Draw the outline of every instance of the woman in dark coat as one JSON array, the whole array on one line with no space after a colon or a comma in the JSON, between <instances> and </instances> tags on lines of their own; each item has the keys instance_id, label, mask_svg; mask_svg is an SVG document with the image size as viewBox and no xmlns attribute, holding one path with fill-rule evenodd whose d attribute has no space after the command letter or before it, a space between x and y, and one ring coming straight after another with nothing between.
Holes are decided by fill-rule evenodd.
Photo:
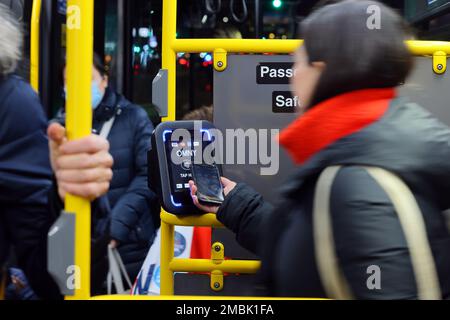
<instances>
[{"instance_id":1,"label":"woman in dark coat","mask_svg":"<svg viewBox=\"0 0 450 320\"><path fill-rule=\"evenodd\" d=\"M160 207L155 193L149 189L147 179L147 153L151 146L150 141L151 135L154 128L147 114L143 108L130 102L123 96L108 87L108 77L103 63L98 55L94 55L92 88L93 130L100 135L106 135L110 145L110 152L114 159L113 174L110 189L107 195L111 209L107 217L94 222L93 237L102 242L106 238L111 238L110 244L118 248L130 278L133 279L137 276L159 226L159 219ZM63 124L66 115L62 111L55 120ZM104 129L111 124L109 132Z\"/></svg>"},{"instance_id":2,"label":"woman in dark coat","mask_svg":"<svg viewBox=\"0 0 450 320\"><path fill-rule=\"evenodd\" d=\"M302 104L302 115L279 135L280 141L299 168L281 191L280 203L272 205L264 201L260 195L247 185L223 179L226 197L225 201L219 208L201 206L198 202L195 185L191 182L193 202L206 211L217 212L217 218L235 233L240 244L258 254L262 259L261 278L269 294L278 296L327 297L315 256L316 247L324 244L314 242L312 220L314 195L318 177L325 168L335 165L342 165L331 187L330 208L336 253L339 265L354 297L361 299L415 299L419 296L410 253L396 210L387 194L362 166L381 167L394 173L402 179L411 190L422 212L443 299L450 297L450 238L442 211L450 207L450 129L432 116L428 111L404 98L398 97L395 88L404 82L412 67L413 60L404 42L409 36L403 20L392 10L375 1L355 1L347 0L321 8L304 21L301 27L305 44L296 53L296 75L291 85ZM381 28L369 28L367 22L371 15L367 13L370 6L377 6L381 19ZM375 288L368 285L371 265L379 268L381 277L380 285Z\"/></svg>"}]
</instances>

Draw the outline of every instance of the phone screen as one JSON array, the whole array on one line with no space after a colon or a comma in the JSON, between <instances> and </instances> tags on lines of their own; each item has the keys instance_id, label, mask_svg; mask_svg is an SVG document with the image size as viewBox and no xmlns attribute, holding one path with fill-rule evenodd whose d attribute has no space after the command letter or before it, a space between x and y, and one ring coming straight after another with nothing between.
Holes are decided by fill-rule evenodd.
<instances>
[{"instance_id":1,"label":"phone screen","mask_svg":"<svg viewBox=\"0 0 450 320\"><path fill-rule=\"evenodd\" d=\"M224 200L223 191L223 187L220 180L220 176L218 168L214 165L200 164L192 164L192 171L194 180L198 189L199 200L206 202L218 203L222 203Z\"/></svg>"}]
</instances>

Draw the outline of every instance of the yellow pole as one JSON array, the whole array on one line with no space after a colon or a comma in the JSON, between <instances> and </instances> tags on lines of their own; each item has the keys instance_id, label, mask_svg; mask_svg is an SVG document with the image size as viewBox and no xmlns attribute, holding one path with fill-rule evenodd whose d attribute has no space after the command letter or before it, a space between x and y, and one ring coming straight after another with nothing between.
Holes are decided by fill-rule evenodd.
<instances>
[{"instance_id":1,"label":"yellow pole","mask_svg":"<svg viewBox=\"0 0 450 320\"><path fill-rule=\"evenodd\" d=\"M31 29L30 57L30 84L37 93L39 90L39 53L40 31L40 17L42 1L40 0L34 0L32 6Z\"/></svg>"},{"instance_id":2,"label":"yellow pole","mask_svg":"<svg viewBox=\"0 0 450 320\"><path fill-rule=\"evenodd\" d=\"M162 68L168 70L168 116L162 119L164 121L174 121L176 116L175 110L176 108L176 54L172 47L172 43L176 38L176 34L177 0L163 0L163 8L162 61ZM174 289L173 274L169 267L170 262L173 258L174 250L174 226L161 221L161 240L160 289L161 295L174 295Z\"/></svg>"},{"instance_id":3,"label":"yellow pole","mask_svg":"<svg viewBox=\"0 0 450 320\"><path fill-rule=\"evenodd\" d=\"M160 281L160 295L174 295L174 284L173 273L170 268L170 264L174 257L174 225L168 224L162 220L161 225L161 248Z\"/></svg>"},{"instance_id":4,"label":"yellow pole","mask_svg":"<svg viewBox=\"0 0 450 320\"><path fill-rule=\"evenodd\" d=\"M176 38L177 20L176 22L177 12L177 0L163 0L163 23L162 46L162 68L168 70L168 116L162 119L165 121L175 121L176 112L175 114L176 107L176 54L171 45Z\"/></svg>"},{"instance_id":5,"label":"yellow pole","mask_svg":"<svg viewBox=\"0 0 450 320\"><path fill-rule=\"evenodd\" d=\"M69 0L67 4L67 99L66 109L67 115L66 121L67 135L69 140L82 138L91 134L92 120L91 91L93 56L93 0ZM65 205L66 211L75 214L75 260L76 270L79 270L79 286L75 290L75 295L66 299L90 299L90 262L91 250L90 246L91 236L91 222L90 201L67 194Z\"/></svg>"}]
</instances>

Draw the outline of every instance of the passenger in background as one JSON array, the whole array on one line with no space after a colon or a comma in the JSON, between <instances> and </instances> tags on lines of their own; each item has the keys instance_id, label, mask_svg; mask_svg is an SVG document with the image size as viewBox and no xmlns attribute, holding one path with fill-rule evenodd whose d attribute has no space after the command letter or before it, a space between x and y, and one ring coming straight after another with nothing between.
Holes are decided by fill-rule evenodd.
<instances>
[{"instance_id":1,"label":"passenger in background","mask_svg":"<svg viewBox=\"0 0 450 320\"><path fill-rule=\"evenodd\" d=\"M114 160L111 188L107 194L111 209L109 217L99 220L94 226L93 238L110 237L110 244L118 248L130 278L135 278L138 273L153 240L160 223L160 208L156 194L149 189L147 179L147 152L151 146L150 140L153 128L147 114L141 107L130 102L123 96L108 87L108 77L102 59L95 54L92 75L92 91L93 129L102 136L108 139L110 146L110 151ZM57 116L56 120L64 124L65 114L63 109ZM106 256L106 245L104 253Z\"/></svg>"},{"instance_id":2,"label":"passenger in background","mask_svg":"<svg viewBox=\"0 0 450 320\"><path fill-rule=\"evenodd\" d=\"M183 120L195 121L196 120L204 120L213 123L213 115L214 109L212 105L210 106L203 106L197 109L193 110L186 114L183 118Z\"/></svg>"}]
</instances>

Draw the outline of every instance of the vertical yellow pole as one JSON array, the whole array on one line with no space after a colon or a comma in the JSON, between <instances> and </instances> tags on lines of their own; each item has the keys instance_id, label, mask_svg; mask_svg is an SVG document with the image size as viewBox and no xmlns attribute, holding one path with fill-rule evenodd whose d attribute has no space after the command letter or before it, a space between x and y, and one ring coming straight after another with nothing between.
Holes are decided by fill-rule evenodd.
<instances>
[{"instance_id":1,"label":"vertical yellow pole","mask_svg":"<svg viewBox=\"0 0 450 320\"><path fill-rule=\"evenodd\" d=\"M39 90L39 59L40 26L40 19L42 0L34 0L32 6L31 29L30 57L30 84L37 93Z\"/></svg>"},{"instance_id":2,"label":"vertical yellow pole","mask_svg":"<svg viewBox=\"0 0 450 320\"><path fill-rule=\"evenodd\" d=\"M172 47L173 40L176 40L177 16L177 0L163 0L163 19L162 68L168 70L168 116L162 121L174 121L176 114L176 54ZM173 273L169 267L170 262L173 258L174 250L174 226L163 222L161 224L161 250L160 291L161 295L174 295L174 289Z\"/></svg>"},{"instance_id":3,"label":"vertical yellow pole","mask_svg":"<svg viewBox=\"0 0 450 320\"><path fill-rule=\"evenodd\" d=\"M163 0L163 28L162 41L163 39L162 48L162 68L168 70L168 116L162 120L165 121L175 121L176 96L176 52L172 49L173 42L176 38L177 20L176 22L177 12L177 0Z\"/></svg>"},{"instance_id":4,"label":"vertical yellow pole","mask_svg":"<svg viewBox=\"0 0 450 320\"><path fill-rule=\"evenodd\" d=\"M67 114L66 122L67 134L69 140L81 138L91 134L92 120L91 91L93 56L93 22L94 0L68 0L67 7L67 96L66 110ZM75 295L66 299L90 299L90 293L91 221L90 202L84 199L68 195L65 202L65 211L75 214L75 262L79 285L75 290Z\"/></svg>"},{"instance_id":5,"label":"vertical yellow pole","mask_svg":"<svg viewBox=\"0 0 450 320\"><path fill-rule=\"evenodd\" d=\"M160 281L160 295L174 295L174 282L173 273L168 266L174 257L174 225L171 225L162 221L161 224L161 248Z\"/></svg>"}]
</instances>

